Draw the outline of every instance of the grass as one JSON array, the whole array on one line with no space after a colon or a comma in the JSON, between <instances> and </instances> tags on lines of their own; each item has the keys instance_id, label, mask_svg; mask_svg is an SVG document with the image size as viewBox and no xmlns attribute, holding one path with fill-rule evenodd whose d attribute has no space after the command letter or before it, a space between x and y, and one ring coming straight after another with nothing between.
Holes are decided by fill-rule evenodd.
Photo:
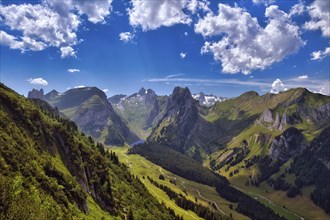
<instances>
[{"instance_id":1,"label":"grass","mask_svg":"<svg viewBox=\"0 0 330 220\"><path fill-rule=\"evenodd\" d=\"M305 187L302 189L303 195L292 198L288 198L285 191L276 191L271 188L266 182L260 183L259 187L251 186L245 186L245 183L248 177L248 174L245 168L245 171L242 171L238 174L232 177L227 177L231 183L238 187L244 192L256 198L261 202L267 206L271 208L277 213L284 216L288 219L301 219L297 216L300 216L306 219L330 219L329 215L328 215L320 208L314 204L310 198L310 194L313 190L313 186ZM282 173L286 166L283 166L279 172L273 175L273 177L278 176ZM286 180L289 182L293 181L291 175L286 175ZM285 206L285 209L282 207Z\"/></svg>"},{"instance_id":2,"label":"grass","mask_svg":"<svg viewBox=\"0 0 330 220\"><path fill-rule=\"evenodd\" d=\"M194 212L184 210L179 207L171 200L168 197L164 192L153 185L147 180L146 176L149 176L160 183L169 187L174 191L180 193L184 194L184 190L189 195L185 198L195 201L195 198L197 198L198 203L211 207L211 209L215 209L209 203L209 201L213 201L217 203L218 207L227 215L231 213L234 219L248 219L247 217L233 210L229 209L229 204L232 204L219 196L214 187L208 186L194 182L173 174L168 171L163 169L144 158L138 155L126 155L128 147L115 147L110 149L116 153L121 161L129 166L132 173L140 177L142 181L148 189L151 194L156 197L159 201L163 201L166 205L166 206L171 208L179 215L183 215L184 219L190 220L193 219L201 219ZM162 174L165 176L165 180L159 180L159 175ZM175 180L177 185L170 183L170 179ZM142 177L145 176L145 179ZM199 197L203 196L204 198ZM198 190L200 194L199 196Z\"/></svg>"},{"instance_id":3,"label":"grass","mask_svg":"<svg viewBox=\"0 0 330 220\"><path fill-rule=\"evenodd\" d=\"M230 168L226 173L225 170L225 165L220 171L221 175L225 176L232 184L240 188L244 192L256 198L261 202L272 209L277 213L284 216L288 219L301 219L296 216L301 216L307 219L330 219L330 217L320 208L314 204L310 198L310 194L312 190L312 187L305 187L302 189L303 195L292 198L288 198L285 191L274 191L267 183L263 182L257 187L251 185L247 186L245 184L250 174L255 178L259 172L258 168L254 165L249 168L241 168L242 162ZM244 139L249 142L249 148L251 151L245 159L247 159L255 155L264 155L268 153L269 142L265 143L264 146L256 142L257 136L263 134L263 135L272 137L279 135L278 131L271 131L260 126L254 125L244 131L238 136L234 138L228 143L227 148L239 147ZM280 171L271 177L275 179L283 173L285 173L285 169L289 166L290 161L281 166ZM285 180L290 183L293 184L295 180L295 174L285 174ZM239 173L230 178L228 174L236 169L239 169ZM212 154L212 158L217 158L224 151L221 150ZM209 159L205 163L208 167ZM306 140L310 142L310 139ZM284 205L286 209L283 208ZM307 132L307 134L311 131Z\"/></svg>"},{"instance_id":4,"label":"grass","mask_svg":"<svg viewBox=\"0 0 330 220\"><path fill-rule=\"evenodd\" d=\"M111 220L119 220L122 218L118 217L110 216L109 213L106 212L100 208L98 204L96 204L94 200L93 200L91 196L88 196L87 201L87 202L90 212L87 214L86 215L82 214L79 219L93 220L98 219Z\"/></svg>"}]
</instances>

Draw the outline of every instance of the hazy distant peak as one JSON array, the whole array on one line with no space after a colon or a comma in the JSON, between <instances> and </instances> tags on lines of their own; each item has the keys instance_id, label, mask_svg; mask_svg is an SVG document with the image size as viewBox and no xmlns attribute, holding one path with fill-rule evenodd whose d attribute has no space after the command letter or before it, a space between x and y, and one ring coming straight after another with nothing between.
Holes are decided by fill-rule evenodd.
<instances>
[{"instance_id":1,"label":"hazy distant peak","mask_svg":"<svg viewBox=\"0 0 330 220\"><path fill-rule=\"evenodd\" d=\"M143 86L140 90L139 89L138 95L142 96L146 94L147 91L146 90Z\"/></svg>"},{"instance_id":2,"label":"hazy distant peak","mask_svg":"<svg viewBox=\"0 0 330 220\"><path fill-rule=\"evenodd\" d=\"M35 98L39 99L44 100L45 96L44 98L44 90L42 88L39 90L33 88L31 92L30 90L28 93L28 98L32 99Z\"/></svg>"}]
</instances>

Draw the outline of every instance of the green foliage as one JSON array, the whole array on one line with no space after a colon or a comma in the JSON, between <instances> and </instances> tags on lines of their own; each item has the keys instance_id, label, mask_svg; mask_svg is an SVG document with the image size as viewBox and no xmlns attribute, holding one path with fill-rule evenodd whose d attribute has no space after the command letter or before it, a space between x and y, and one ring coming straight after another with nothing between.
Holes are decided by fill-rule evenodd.
<instances>
[{"instance_id":1,"label":"green foliage","mask_svg":"<svg viewBox=\"0 0 330 220\"><path fill-rule=\"evenodd\" d=\"M314 203L322 208L328 213L330 213L330 170L326 167L325 162L330 160L330 135L330 127L326 127L318 137L316 137L309 147L306 147L302 154L295 157L293 162L291 168L290 172L293 172L296 176L295 184L298 189L304 186L315 184L315 190L311 193L311 198L314 202Z\"/></svg>"},{"instance_id":2,"label":"green foliage","mask_svg":"<svg viewBox=\"0 0 330 220\"><path fill-rule=\"evenodd\" d=\"M100 207L107 212L98 213L99 217L119 216L123 218L129 212L128 207L132 207L133 219L173 219L173 213L150 195L142 183L128 171L127 167L119 162L117 155L105 151L102 143L95 144L92 139L79 132L76 125L61 116L58 112L53 110L47 103L40 101L28 100L1 84L0 85L0 199L0 219L77 219L99 209L94 207ZM90 203L88 194L90 194L94 201ZM89 204L94 204L90 209Z\"/></svg>"},{"instance_id":3,"label":"green foliage","mask_svg":"<svg viewBox=\"0 0 330 220\"><path fill-rule=\"evenodd\" d=\"M189 157L178 152L168 147L163 146L158 144L148 143L137 145L131 149L130 153L135 154L139 154L149 160L159 165L165 169L173 173L188 179L204 184L208 185L213 186L220 182L227 182L227 180L219 175L214 173L208 169L202 166L197 162Z\"/></svg>"},{"instance_id":4,"label":"green foliage","mask_svg":"<svg viewBox=\"0 0 330 220\"><path fill-rule=\"evenodd\" d=\"M198 216L203 218L207 220L216 220L231 219L224 216L217 212L211 211L210 208L204 206L194 202L185 198L181 193L179 194L170 189L171 188L164 185L160 184L159 183L148 176L148 180L154 185L162 190L168 195L171 200L174 200L177 205L182 208L186 210L190 210L196 213Z\"/></svg>"},{"instance_id":5,"label":"green foliage","mask_svg":"<svg viewBox=\"0 0 330 220\"><path fill-rule=\"evenodd\" d=\"M237 206L236 211L237 211L245 215L246 215L252 219L259 220L269 219L270 220L283 220L284 218L276 214L269 208L265 206L253 198L230 186L231 185L218 184L216 187L217 192L224 198L231 202L236 203L237 203Z\"/></svg>"}]
</instances>

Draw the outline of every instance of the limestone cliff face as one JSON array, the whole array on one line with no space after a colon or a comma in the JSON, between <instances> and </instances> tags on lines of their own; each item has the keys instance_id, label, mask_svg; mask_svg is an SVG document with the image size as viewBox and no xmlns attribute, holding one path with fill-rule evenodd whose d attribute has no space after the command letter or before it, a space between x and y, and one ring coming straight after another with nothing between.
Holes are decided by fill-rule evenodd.
<instances>
[{"instance_id":1,"label":"limestone cliff face","mask_svg":"<svg viewBox=\"0 0 330 220\"><path fill-rule=\"evenodd\" d=\"M323 105L317 108L312 110L311 116L312 120L313 120L317 123L321 123L329 119L330 119L330 103Z\"/></svg>"},{"instance_id":2,"label":"limestone cliff face","mask_svg":"<svg viewBox=\"0 0 330 220\"><path fill-rule=\"evenodd\" d=\"M274 138L275 139L271 142L269 151L269 155L274 161L278 160L282 162L285 162L291 158L299 152L303 150L304 146L304 137L302 133L297 129L293 127L291 127L283 132L282 134Z\"/></svg>"},{"instance_id":3,"label":"limestone cliff face","mask_svg":"<svg viewBox=\"0 0 330 220\"><path fill-rule=\"evenodd\" d=\"M176 87L173 92L168 101L165 113L160 121L148 139L148 140L160 143L171 147L181 152L185 152L185 148L187 147L187 143L192 139L193 135L196 130L198 126L198 120L199 118L197 105L198 101L194 100L188 88L182 88Z\"/></svg>"},{"instance_id":4,"label":"limestone cliff face","mask_svg":"<svg viewBox=\"0 0 330 220\"><path fill-rule=\"evenodd\" d=\"M32 89L32 91L29 91L28 94L28 98L31 99L39 99L43 100L45 99L44 95L44 91L43 89L37 90L36 89Z\"/></svg>"},{"instance_id":5,"label":"limestone cliff face","mask_svg":"<svg viewBox=\"0 0 330 220\"><path fill-rule=\"evenodd\" d=\"M267 108L265 110L256 122L256 124L262 125L272 130L274 129L277 130L283 130L285 126L289 123L289 120L285 112L282 116L282 118L278 112L275 113L275 119L273 116L273 111Z\"/></svg>"},{"instance_id":6,"label":"limestone cliff face","mask_svg":"<svg viewBox=\"0 0 330 220\"><path fill-rule=\"evenodd\" d=\"M271 123L274 121L272 111L270 109L266 108L264 112L261 115L258 121L260 123L264 122Z\"/></svg>"}]
</instances>

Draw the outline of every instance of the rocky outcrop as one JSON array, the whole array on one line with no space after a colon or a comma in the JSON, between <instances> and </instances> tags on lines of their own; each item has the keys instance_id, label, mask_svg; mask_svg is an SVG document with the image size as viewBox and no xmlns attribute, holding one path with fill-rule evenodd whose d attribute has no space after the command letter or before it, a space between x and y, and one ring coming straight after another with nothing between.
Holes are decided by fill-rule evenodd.
<instances>
[{"instance_id":1,"label":"rocky outcrop","mask_svg":"<svg viewBox=\"0 0 330 220\"><path fill-rule=\"evenodd\" d=\"M198 114L197 101L193 99L191 94L188 88L184 88L176 87L173 92L168 101L165 113L164 115L148 139L149 141L153 142L157 142L173 148L181 152L185 152L188 143L193 136L197 128L198 124L199 115Z\"/></svg>"},{"instance_id":2,"label":"rocky outcrop","mask_svg":"<svg viewBox=\"0 0 330 220\"><path fill-rule=\"evenodd\" d=\"M271 123L275 120L273 118L272 111L270 109L266 108L264 112L261 115L258 121L256 122L261 123L265 122L267 123Z\"/></svg>"},{"instance_id":3,"label":"rocky outcrop","mask_svg":"<svg viewBox=\"0 0 330 220\"><path fill-rule=\"evenodd\" d=\"M139 90L138 95L143 96L147 93L146 92L145 87L144 89L143 87Z\"/></svg>"},{"instance_id":4,"label":"rocky outcrop","mask_svg":"<svg viewBox=\"0 0 330 220\"><path fill-rule=\"evenodd\" d=\"M314 122L318 123L318 124L330 119L330 103L324 105L317 107L318 108L312 110L312 112L311 116L314 121Z\"/></svg>"},{"instance_id":5,"label":"rocky outcrop","mask_svg":"<svg viewBox=\"0 0 330 220\"><path fill-rule=\"evenodd\" d=\"M286 126L286 125L290 124L290 120L286 113L283 113L282 118L278 112L275 113L275 119L274 119L272 110L266 108L266 110L264 111L256 122L256 124L264 126L271 130L275 129L276 130L283 130Z\"/></svg>"},{"instance_id":6,"label":"rocky outcrop","mask_svg":"<svg viewBox=\"0 0 330 220\"><path fill-rule=\"evenodd\" d=\"M44 94L44 90L42 89L38 90L36 89L32 89L32 91L29 91L28 94L28 98L31 99L39 99L43 100L45 99Z\"/></svg>"},{"instance_id":7,"label":"rocky outcrop","mask_svg":"<svg viewBox=\"0 0 330 220\"><path fill-rule=\"evenodd\" d=\"M293 127L286 129L281 135L280 135L274 138L270 145L269 154L270 158L272 158L272 160L277 161L285 162L291 158L303 149L305 145L304 142L304 137L302 133L297 129Z\"/></svg>"}]
</instances>

